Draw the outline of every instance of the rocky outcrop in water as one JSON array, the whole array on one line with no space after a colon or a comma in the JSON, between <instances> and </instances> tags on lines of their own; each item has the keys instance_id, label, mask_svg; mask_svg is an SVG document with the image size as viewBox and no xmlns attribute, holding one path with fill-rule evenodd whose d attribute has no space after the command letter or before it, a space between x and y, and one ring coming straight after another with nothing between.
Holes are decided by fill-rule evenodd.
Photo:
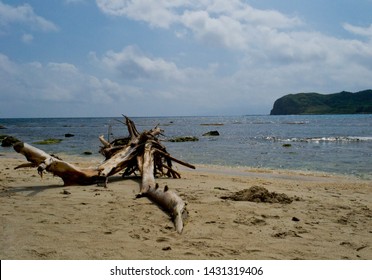
<instances>
[{"instance_id":1,"label":"rocky outcrop in water","mask_svg":"<svg viewBox=\"0 0 372 280\"><path fill-rule=\"evenodd\" d=\"M210 131L203 134L202 136L219 136L220 135L218 131L216 130L212 131Z\"/></svg>"}]
</instances>

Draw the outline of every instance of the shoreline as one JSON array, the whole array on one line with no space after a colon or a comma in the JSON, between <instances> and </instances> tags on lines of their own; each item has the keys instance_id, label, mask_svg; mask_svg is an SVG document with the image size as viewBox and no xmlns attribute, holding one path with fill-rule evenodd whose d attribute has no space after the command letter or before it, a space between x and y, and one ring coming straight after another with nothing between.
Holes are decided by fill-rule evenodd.
<instances>
[{"instance_id":1,"label":"shoreline","mask_svg":"<svg viewBox=\"0 0 372 280\"><path fill-rule=\"evenodd\" d=\"M0 221L2 228L0 235L0 259L232 259L321 259L351 259L355 260L372 259L372 181L330 174L303 173L277 170L263 171L254 169L198 165L196 170L187 169L178 165L182 179L156 178L161 188L167 185L188 203L189 218L182 234L176 233L170 218L155 205L145 198L134 199L139 189L139 181L137 177L122 178L118 176L110 177L107 190L94 185L64 187L60 178L47 174L41 180L35 168L13 170L15 166L26 161L22 156L15 153L14 157L0 156ZM295 200L289 204L236 201L222 198L254 186L265 187L269 192L284 193ZM100 158L74 156L64 159L81 166L94 166Z\"/></svg>"},{"instance_id":2,"label":"shoreline","mask_svg":"<svg viewBox=\"0 0 372 280\"><path fill-rule=\"evenodd\" d=\"M196 166L196 171L201 171L209 173L234 174L238 176L249 176L250 173L252 176L269 177L295 177L299 179L303 177L335 178L355 180L366 181L372 182L372 177L370 178L363 175L347 174L343 173L312 170L291 169L263 167L256 167L240 165L228 165L206 164L199 164L197 163L193 166ZM99 154L86 155L82 154L76 154L58 153L57 155L64 160L78 165L81 164L85 165L85 164L90 162L95 166L104 161L104 157ZM0 152L0 161L2 158L9 159L17 159L26 161L23 155L17 154L11 147L9 151ZM180 171L182 172L189 171L189 168L178 165Z\"/></svg>"}]
</instances>

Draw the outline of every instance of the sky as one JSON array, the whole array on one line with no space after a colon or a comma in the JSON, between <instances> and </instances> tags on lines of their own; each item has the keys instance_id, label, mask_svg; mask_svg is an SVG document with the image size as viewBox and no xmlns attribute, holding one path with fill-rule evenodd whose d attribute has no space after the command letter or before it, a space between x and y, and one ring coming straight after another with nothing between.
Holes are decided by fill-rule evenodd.
<instances>
[{"instance_id":1,"label":"sky","mask_svg":"<svg viewBox=\"0 0 372 280\"><path fill-rule=\"evenodd\" d=\"M372 88L372 0L252 0L47 0L0 0L0 118L37 117L114 117L123 115L134 116L192 116L269 114L275 100L286 94L303 92L336 93L344 90L354 92Z\"/></svg>"}]
</instances>

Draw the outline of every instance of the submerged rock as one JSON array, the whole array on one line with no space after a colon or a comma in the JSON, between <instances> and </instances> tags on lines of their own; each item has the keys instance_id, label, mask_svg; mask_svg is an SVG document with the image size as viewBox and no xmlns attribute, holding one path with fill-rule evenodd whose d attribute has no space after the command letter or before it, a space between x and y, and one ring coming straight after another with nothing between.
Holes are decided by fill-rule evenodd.
<instances>
[{"instance_id":1,"label":"submerged rock","mask_svg":"<svg viewBox=\"0 0 372 280\"><path fill-rule=\"evenodd\" d=\"M205 133L201 136L219 136L220 135L218 131L216 130L212 131L210 131L206 133Z\"/></svg>"},{"instance_id":2,"label":"submerged rock","mask_svg":"<svg viewBox=\"0 0 372 280\"><path fill-rule=\"evenodd\" d=\"M33 144L43 145L58 144L63 141L61 140L63 139L48 138L50 139L47 139L40 141L33 142Z\"/></svg>"},{"instance_id":3,"label":"submerged rock","mask_svg":"<svg viewBox=\"0 0 372 280\"><path fill-rule=\"evenodd\" d=\"M66 133L65 136L67 138L76 136L75 135L70 133Z\"/></svg>"},{"instance_id":4,"label":"submerged rock","mask_svg":"<svg viewBox=\"0 0 372 280\"><path fill-rule=\"evenodd\" d=\"M203 126L222 126L225 124L221 123L204 123L199 125Z\"/></svg>"},{"instance_id":5,"label":"submerged rock","mask_svg":"<svg viewBox=\"0 0 372 280\"><path fill-rule=\"evenodd\" d=\"M180 136L182 137L177 137L169 139L167 140L170 142L190 142L199 141L199 139L197 137L193 136Z\"/></svg>"}]
</instances>

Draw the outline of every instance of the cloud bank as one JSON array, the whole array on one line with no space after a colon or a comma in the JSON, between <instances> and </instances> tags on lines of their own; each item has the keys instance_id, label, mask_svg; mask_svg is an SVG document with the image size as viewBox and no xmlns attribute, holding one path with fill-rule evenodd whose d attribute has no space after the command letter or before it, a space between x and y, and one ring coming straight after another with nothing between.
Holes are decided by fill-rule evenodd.
<instances>
[{"instance_id":1,"label":"cloud bank","mask_svg":"<svg viewBox=\"0 0 372 280\"><path fill-rule=\"evenodd\" d=\"M315 30L297 15L287 15L274 10L257 9L241 0L161 0L157 1L143 0L97 0L96 4L101 13L109 18L121 18L147 25L150 31L157 30L172 35L177 44L193 44L193 50L200 51L199 56L213 52L204 62L191 59L195 54L185 52L166 57L158 54L150 48L145 49L134 42L119 49L108 49L100 53L93 49L88 55L92 72L73 63L53 62L43 63L36 61L22 64L0 52L0 97L3 101L12 99L36 101L45 104L62 103L80 106L81 114L90 115L89 110L95 114L118 115L125 111L135 115L249 114L268 113L275 99L287 93L314 91L328 93L344 90L355 91L371 87L372 67L372 25L365 27L344 23L339 25L351 35L346 38L331 36ZM36 14L30 5L11 6L0 2L0 29L16 24L29 25L33 29L45 32L58 31L58 26ZM22 40L27 44L35 40L29 32L23 34Z\"/></svg>"}]
</instances>

